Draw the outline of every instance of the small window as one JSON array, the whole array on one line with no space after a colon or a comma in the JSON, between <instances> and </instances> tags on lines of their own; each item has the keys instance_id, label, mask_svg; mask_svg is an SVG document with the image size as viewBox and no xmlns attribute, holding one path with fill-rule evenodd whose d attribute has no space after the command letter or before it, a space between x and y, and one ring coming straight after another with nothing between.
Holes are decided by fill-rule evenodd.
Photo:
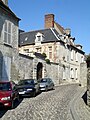
<instances>
[{"instance_id":1,"label":"small window","mask_svg":"<svg viewBox=\"0 0 90 120\"><path fill-rule=\"evenodd\" d=\"M71 48L71 60L73 60L74 56L74 52Z\"/></svg>"},{"instance_id":2,"label":"small window","mask_svg":"<svg viewBox=\"0 0 90 120\"><path fill-rule=\"evenodd\" d=\"M40 53L41 53L41 48L36 48L37 52Z\"/></svg>"},{"instance_id":3,"label":"small window","mask_svg":"<svg viewBox=\"0 0 90 120\"><path fill-rule=\"evenodd\" d=\"M78 55L76 50L75 55L75 59L77 63L78 61Z\"/></svg>"},{"instance_id":4,"label":"small window","mask_svg":"<svg viewBox=\"0 0 90 120\"><path fill-rule=\"evenodd\" d=\"M41 42L41 36L37 36L39 42L40 40Z\"/></svg>"},{"instance_id":5,"label":"small window","mask_svg":"<svg viewBox=\"0 0 90 120\"><path fill-rule=\"evenodd\" d=\"M10 45L11 45L12 33L12 26L10 22L5 21L4 28L3 32L4 30L4 42Z\"/></svg>"},{"instance_id":6,"label":"small window","mask_svg":"<svg viewBox=\"0 0 90 120\"><path fill-rule=\"evenodd\" d=\"M74 76L74 71L72 67L70 73L70 78L72 78L73 80Z\"/></svg>"},{"instance_id":7,"label":"small window","mask_svg":"<svg viewBox=\"0 0 90 120\"><path fill-rule=\"evenodd\" d=\"M29 49L24 49L25 54L26 53L29 53Z\"/></svg>"},{"instance_id":8,"label":"small window","mask_svg":"<svg viewBox=\"0 0 90 120\"><path fill-rule=\"evenodd\" d=\"M52 59L52 46L50 46L49 49L49 59Z\"/></svg>"},{"instance_id":9,"label":"small window","mask_svg":"<svg viewBox=\"0 0 90 120\"><path fill-rule=\"evenodd\" d=\"M36 37L35 42L38 43L42 43L40 42L44 40L44 35L42 33L38 32L35 36Z\"/></svg>"}]
</instances>

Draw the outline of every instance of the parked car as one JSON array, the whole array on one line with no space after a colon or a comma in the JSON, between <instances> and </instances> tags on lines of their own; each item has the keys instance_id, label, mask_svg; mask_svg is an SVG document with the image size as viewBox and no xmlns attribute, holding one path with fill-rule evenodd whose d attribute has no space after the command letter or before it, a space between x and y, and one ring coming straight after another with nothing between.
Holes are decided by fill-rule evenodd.
<instances>
[{"instance_id":1,"label":"parked car","mask_svg":"<svg viewBox=\"0 0 90 120\"><path fill-rule=\"evenodd\" d=\"M43 91L48 91L46 90L54 89L54 83L51 78L43 78L39 80L40 86L40 90Z\"/></svg>"},{"instance_id":2,"label":"parked car","mask_svg":"<svg viewBox=\"0 0 90 120\"><path fill-rule=\"evenodd\" d=\"M26 79L24 80L20 80L17 85L17 87L19 91L19 95L22 96L31 96L35 97L37 93L41 92L40 91L39 86L39 82L38 84L37 80L33 79Z\"/></svg>"},{"instance_id":3,"label":"parked car","mask_svg":"<svg viewBox=\"0 0 90 120\"><path fill-rule=\"evenodd\" d=\"M14 108L14 103L16 99L19 100L19 95L18 91L16 87L16 84L12 81L0 81L0 107L9 107Z\"/></svg>"}]
</instances>

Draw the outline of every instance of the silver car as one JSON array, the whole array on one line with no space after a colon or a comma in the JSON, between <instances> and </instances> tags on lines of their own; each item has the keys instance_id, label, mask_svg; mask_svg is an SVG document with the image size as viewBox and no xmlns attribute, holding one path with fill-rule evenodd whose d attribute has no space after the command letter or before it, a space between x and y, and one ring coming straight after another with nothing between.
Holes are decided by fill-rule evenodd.
<instances>
[{"instance_id":1,"label":"silver car","mask_svg":"<svg viewBox=\"0 0 90 120\"><path fill-rule=\"evenodd\" d=\"M40 86L40 90L43 91L47 91L51 89L54 89L54 83L51 78L43 78L39 80Z\"/></svg>"}]
</instances>

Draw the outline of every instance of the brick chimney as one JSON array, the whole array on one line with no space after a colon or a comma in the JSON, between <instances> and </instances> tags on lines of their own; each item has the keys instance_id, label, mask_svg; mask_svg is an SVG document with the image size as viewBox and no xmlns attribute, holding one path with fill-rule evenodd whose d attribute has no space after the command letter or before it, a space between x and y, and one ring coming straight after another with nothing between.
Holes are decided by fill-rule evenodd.
<instances>
[{"instance_id":1,"label":"brick chimney","mask_svg":"<svg viewBox=\"0 0 90 120\"><path fill-rule=\"evenodd\" d=\"M4 4L8 6L8 0L2 0Z\"/></svg>"},{"instance_id":2,"label":"brick chimney","mask_svg":"<svg viewBox=\"0 0 90 120\"><path fill-rule=\"evenodd\" d=\"M45 15L45 28L53 28L54 26L54 14L49 14Z\"/></svg>"}]
</instances>

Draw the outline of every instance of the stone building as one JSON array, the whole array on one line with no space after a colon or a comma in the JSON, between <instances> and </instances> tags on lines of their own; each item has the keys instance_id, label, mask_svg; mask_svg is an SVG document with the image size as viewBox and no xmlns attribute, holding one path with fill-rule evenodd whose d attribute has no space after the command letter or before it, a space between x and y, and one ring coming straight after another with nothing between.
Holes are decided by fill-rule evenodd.
<instances>
[{"instance_id":1,"label":"stone building","mask_svg":"<svg viewBox=\"0 0 90 120\"><path fill-rule=\"evenodd\" d=\"M16 81L20 79L31 78L33 77L33 58L31 57L26 56L21 54L19 54L18 45L18 39L19 33L18 35L19 27L19 20L20 20L10 9L8 5L8 0L0 0L0 78L1 82L3 80L9 80L9 81L11 80Z\"/></svg>"},{"instance_id":2,"label":"stone building","mask_svg":"<svg viewBox=\"0 0 90 120\"><path fill-rule=\"evenodd\" d=\"M0 80L13 80L15 81L20 79L33 78L37 79L43 77L51 77L56 85L57 85L64 82L80 82L80 64L84 62L84 53L82 50L82 46L80 45L75 45L74 41L75 39L71 37L71 33L70 29L65 29L59 25L59 24L54 21L54 16L53 14L45 15L45 29L28 32L26 32L20 31L20 38L18 33L19 29L19 21L20 19L12 12L8 6L8 0L0 0ZM46 59L50 60L50 64L47 64ZM19 40L19 49L18 46L18 38ZM46 54L47 58L44 58Z\"/></svg>"},{"instance_id":3,"label":"stone building","mask_svg":"<svg viewBox=\"0 0 90 120\"><path fill-rule=\"evenodd\" d=\"M46 60L47 59L49 59L51 63L54 63L54 65L58 66L56 70L58 75L56 76L59 76L58 80L61 79L62 81L75 82L79 82L80 80L80 64L84 62L84 54L85 54L83 50L82 51L82 46L78 44L77 46L75 43L75 38L71 36L71 31L68 27L68 29L64 29L62 26L55 22L53 14L47 14L49 15L45 15L45 29L37 30L28 32L20 31L19 48L19 52L26 55L31 56L33 56L33 52L34 54L35 52L43 54L47 56ZM51 72L48 70L50 68L48 67L47 71L48 71L48 74L52 72L54 75L55 71L54 66ZM46 76L48 76L52 77L49 75ZM57 80L57 77L56 78Z\"/></svg>"},{"instance_id":4,"label":"stone building","mask_svg":"<svg viewBox=\"0 0 90 120\"><path fill-rule=\"evenodd\" d=\"M0 80L13 80L13 66L14 66L18 65L15 62L15 60L19 54L18 51L18 27L19 21L20 19L12 12L8 6L8 0L0 0Z\"/></svg>"}]
</instances>

